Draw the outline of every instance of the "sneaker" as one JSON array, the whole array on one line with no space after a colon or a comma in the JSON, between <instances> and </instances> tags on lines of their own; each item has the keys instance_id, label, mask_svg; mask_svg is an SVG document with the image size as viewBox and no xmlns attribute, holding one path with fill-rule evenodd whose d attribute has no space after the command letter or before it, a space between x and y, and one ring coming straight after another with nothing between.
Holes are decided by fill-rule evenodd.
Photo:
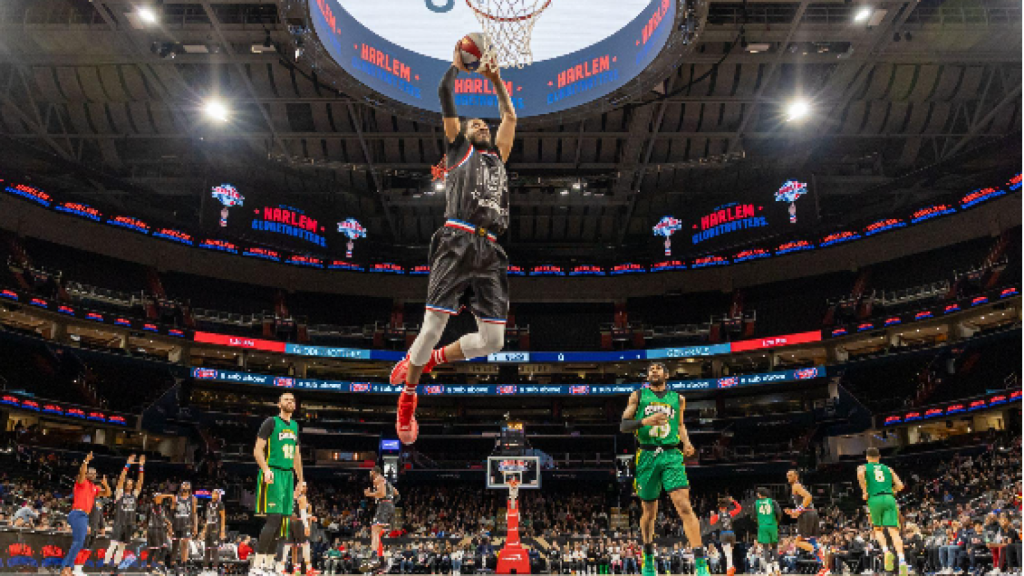
<instances>
[{"instance_id":1,"label":"sneaker","mask_svg":"<svg viewBox=\"0 0 1024 576\"><path fill-rule=\"evenodd\" d=\"M887 572L892 572L896 566L894 564L895 560L895 556L892 552L886 551L884 554L884 570Z\"/></svg>"},{"instance_id":2,"label":"sneaker","mask_svg":"<svg viewBox=\"0 0 1024 576\"><path fill-rule=\"evenodd\" d=\"M908 566L905 562L901 562L899 565L899 572L900 576L907 576L909 571L909 567Z\"/></svg>"},{"instance_id":3,"label":"sneaker","mask_svg":"<svg viewBox=\"0 0 1024 576\"><path fill-rule=\"evenodd\" d=\"M416 440L418 436L418 425L415 415L416 408L418 404L418 397L415 393L410 395L403 392L399 394L397 415L396 420L396 430L399 438L403 444L413 444Z\"/></svg>"},{"instance_id":4,"label":"sneaker","mask_svg":"<svg viewBox=\"0 0 1024 576\"><path fill-rule=\"evenodd\" d=\"M822 566L822 568L818 571L817 576L829 576L831 573L828 567L826 566Z\"/></svg>"},{"instance_id":5,"label":"sneaker","mask_svg":"<svg viewBox=\"0 0 1024 576\"><path fill-rule=\"evenodd\" d=\"M736 572L736 568L734 567L729 567L726 572L727 576L734 576Z\"/></svg>"},{"instance_id":6,"label":"sneaker","mask_svg":"<svg viewBox=\"0 0 1024 576\"><path fill-rule=\"evenodd\" d=\"M391 385L404 385L406 382L410 363L408 355L398 362L393 368L391 372L389 381Z\"/></svg>"},{"instance_id":7,"label":"sneaker","mask_svg":"<svg viewBox=\"0 0 1024 576\"><path fill-rule=\"evenodd\" d=\"M695 569L695 576L711 576L708 567L707 558L696 558L695 561L696 566Z\"/></svg>"},{"instance_id":8,"label":"sneaker","mask_svg":"<svg viewBox=\"0 0 1024 576\"><path fill-rule=\"evenodd\" d=\"M641 563L641 576L658 576L657 566L654 557L645 553L646 554L642 554Z\"/></svg>"}]
</instances>

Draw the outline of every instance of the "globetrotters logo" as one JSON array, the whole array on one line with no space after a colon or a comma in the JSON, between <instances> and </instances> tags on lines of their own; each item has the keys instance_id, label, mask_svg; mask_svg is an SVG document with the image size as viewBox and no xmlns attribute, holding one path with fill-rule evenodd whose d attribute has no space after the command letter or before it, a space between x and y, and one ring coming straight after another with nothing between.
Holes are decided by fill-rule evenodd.
<instances>
[{"instance_id":1,"label":"globetrotters logo","mask_svg":"<svg viewBox=\"0 0 1024 576\"><path fill-rule=\"evenodd\" d=\"M38 562L33 558L34 552L30 545L20 543L16 543L8 546L8 567L12 568L19 567L38 567Z\"/></svg>"},{"instance_id":2,"label":"globetrotters logo","mask_svg":"<svg viewBox=\"0 0 1024 576\"><path fill-rule=\"evenodd\" d=\"M815 367L797 370L794 375L796 379L812 379L818 377L818 369Z\"/></svg>"},{"instance_id":3,"label":"globetrotters logo","mask_svg":"<svg viewBox=\"0 0 1024 576\"><path fill-rule=\"evenodd\" d=\"M277 387L293 388L295 383L293 378L287 377L274 377L274 386Z\"/></svg>"},{"instance_id":4,"label":"globetrotters logo","mask_svg":"<svg viewBox=\"0 0 1024 576\"><path fill-rule=\"evenodd\" d=\"M739 379L736 377L728 377L726 378L722 378L718 380L719 388L725 388L734 387L739 384Z\"/></svg>"},{"instance_id":5,"label":"globetrotters logo","mask_svg":"<svg viewBox=\"0 0 1024 576\"><path fill-rule=\"evenodd\" d=\"M351 388L352 392L370 392L370 383L352 383Z\"/></svg>"},{"instance_id":6,"label":"globetrotters logo","mask_svg":"<svg viewBox=\"0 0 1024 576\"><path fill-rule=\"evenodd\" d=\"M516 394L518 388L514 385L504 385L497 387L497 393L503 395L509 395Z\"/></svg>"},{"instance_id":7,"label":"globetrotters logo","mask_svg":"<svg viewBox=\"0 0 1024 576\"><path fill-rule=\"evenodd\" d=\"M590 393L590 385L578 385L576 386L570 386L569 391L570 395L585 395Z\"/></svg>"},{"instance_id":8,"label":"globetrotters logo","mask_svg":"<svg viewBox=\"0 0 1024 576\"><path fill-rule=\"evenodd\" d=\"M198 379L216 379L217 375L217 370L208 368L195 368L193 371L193 378Z\"/></svg>"},{"instance_id":9,"label":"globetrotters logo","mask_svg":"<svg viewBox=\"0 0 1024 576\"><path fill-rule=\"evenodd\" d=\"M443 394L444 388L442 385L431 385L424 387L424 393L427 395L436 395Z\"/></svg>"}]
</instances>

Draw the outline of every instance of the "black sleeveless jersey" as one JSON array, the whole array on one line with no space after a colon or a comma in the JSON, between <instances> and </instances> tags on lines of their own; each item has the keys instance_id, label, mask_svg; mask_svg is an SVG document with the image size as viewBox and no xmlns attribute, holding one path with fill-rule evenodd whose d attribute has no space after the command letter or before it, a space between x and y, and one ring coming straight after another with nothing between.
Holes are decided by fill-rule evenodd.
<instances>
[{"instance_id":1,"label":"black sleeveless jersey","mask_svg":"<svg viewBox=\"0 0 1024 576\"><path fill-rule=\"evenodd\" d=\"M211 499L207 504L205 510L205 524L211 529L220 530L221 516L220 512L224 509L223 501L214 501Z\"/></svg>"},{"instance_id":2,"label":"black sleeveless jersey","mask_svg":"<svg viewBox=\"0 0 1024 576\"><path fill-rule=\"evenodd\" d=\"M129 491L124 493L115 503L115 523L122 526L131 526L136 523L137 505L137 499L134 492Z\"/></svg>"},{"instance_id":3,"label":"black sleeveless jersey","mask_svg":"<svg viewBox=\"0 0 1024 576\"><path fill-rule=\"evenodd\" d=\"M798 508L803 505L803 497L794 493L792 496L795 506ZM815 508L812 500L810 504L805 508L809 510Z\"/></svg>"},{"instance_id":4,"label":"black sleeveless jersey","mask_svg":"<svg viewBox=\"0 0 1024 576\"><path fill-rule=\"evenodd\" d=\"M457 219L485 229L500 236L508 227L509 216L508 179L503 161L495 149L479 149L474 146L460 133L453 142L449 143L447 149L446 202L445 219Z\"/></svg>"},{"instance_id":5,"label":"black sleeveless jersey","mask_svg":"<svg viewBox=\"0 0 1024 576\"><path fill-rule=\"evenodd\" d=\"M174 519L176 521L180 521L192 518L193 508L193 499L191 495L184 498L180 496L175 496Z\"/></svg>"},{"instance_id":6,"label":"black sleeveless jersey","mask_svg":"<svg viewBox=\"0 0 1024 576\"><path fill-rule=\"evenodd\" d=\"M149 510L149 528L166 528L166 509L163 504L151 503Z\"/></svg>"}]
</instances>

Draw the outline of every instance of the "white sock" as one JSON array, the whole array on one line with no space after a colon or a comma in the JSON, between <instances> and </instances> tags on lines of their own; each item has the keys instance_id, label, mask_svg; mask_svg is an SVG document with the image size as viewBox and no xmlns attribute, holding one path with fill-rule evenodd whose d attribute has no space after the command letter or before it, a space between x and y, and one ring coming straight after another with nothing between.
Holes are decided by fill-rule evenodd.
<instances>
[{"instance_id":1,"label":"white sock","mask_svg":"<svg viewBox=\"0 0 1024 576\"><path fill-rule=\"evenodd\" d=\"M119 566L123 560L124 554L126 549L125 546L118 546L117 551L114 556L114 566Z\"/></svg>"},{"instance_id":2,"label":"white sock","mask_svg":"<svg viewBox=\"0 0 1024 576\"><path fill-rule=\"evenodd\" d=\"M118 546L116 544L112 544L107 547L104 557L103 561L103 565L109 565L114 556L115 553Z\"/></svg>"}]
</instances>

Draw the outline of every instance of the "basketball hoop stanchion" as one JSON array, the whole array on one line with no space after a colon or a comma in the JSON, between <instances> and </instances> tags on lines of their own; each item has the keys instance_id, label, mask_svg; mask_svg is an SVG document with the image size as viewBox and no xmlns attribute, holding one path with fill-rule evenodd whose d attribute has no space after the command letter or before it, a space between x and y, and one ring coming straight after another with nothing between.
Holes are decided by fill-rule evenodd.
<instances>
[{"instance_id":1,"label":"basketball hoop stanchion","mask_svg":"<svg viewBox=\"0 0 1024 576\"><path fill-rule=\"evenodd\" d=\"M509 491L508 504L506 518L507 534L505 543L500 553L495 574L531 574L528 552L521 545L519 531L519 515L518 504L519 480L514 475L508 483Z\"/></svg>"}]
</instances>

